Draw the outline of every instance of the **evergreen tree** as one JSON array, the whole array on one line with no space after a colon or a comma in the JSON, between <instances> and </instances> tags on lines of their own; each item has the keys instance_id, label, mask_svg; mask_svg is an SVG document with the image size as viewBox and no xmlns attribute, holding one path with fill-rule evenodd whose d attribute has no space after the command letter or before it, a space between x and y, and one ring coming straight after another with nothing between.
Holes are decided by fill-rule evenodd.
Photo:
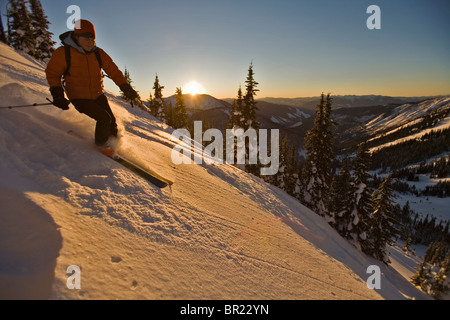
<instances>
[{"instance_id":1,"label":"evergreen tree","mask_svg":"<svg viewBox=\"0 0 450 320\"><path fill-rule=\"evenodd\" d=\"M175 108L173 110L173 128L177 129L180 128L188 128L188 117L186 105L185 106L182 90L181 88L176 88L176 92L175 96L176 100Z\"/></svg>"},{"instance_id":2,"label":"evergreen tree","mask_svg":"<svg viewBox=\"0 0 450 320\"><path fill-rule=\"evenodd\" d=\"M240 85L237 96L237 97L238 98L233 101L229 122L228 120L227 128L230 129L235 129L244 128L244 113L242 90Z\"/></svg>"},{"instance_id":3,"label":"evergreen tree","mask_svg":"<svg viewBox=\"0 0 450 320\"><path fill-rule=\"evenodd\" d=\"M231 129L235 132L240 129L244 130L243 127L244 120L243 103L243 98L241 86L240 85L237 94L237 98L233 100L232 108L229 120L226 126L227 129ZM237 137L234 137L232 141L227 140L227 149L232 150L237 146ZM238 167L237 160L237 154L233 150L233 158L234 156L233 164ZM244 170L245 168L243 167L240 169Z\"/></svg>"},{"instance_id":4,"label":"evergreen tree","mask_svg":"<svg viewBox=\"0 0 450 320\"><path fill-rule=\"evenodd\" d=\"M427 267L425 261L424 261L418 266L417 271L411 278L411 284L412 282L415 286L422 287L426 287L429 283L431 279L431 276Z\"/></svg>"},{"instance_id":5,"label":"evergreen tree","mask_svg":"<svg viewBox=\"0 0 450 320\"><path fill-rule=\"evenodd\" d=\"M34 41L34 51L33 56L37 59L43 61L47 61L51 56L54 51L54 47L55 43L52 39L52 34L48 30L50 24L45 15L40 0L29 0L31 8L31 15L30 15Z\"/></svg>"},{"instance_id":6,"label":"evergreen tree","mask_svg":"<svg viewBox=\"0 0 450 320\"><path fill-rule=\"evenodd\" d=\"M409 201L407 201L403 207L401 211L399 216L400 234L401 239L404 239L411 238L410 241L412 241L411 228L412 221L411 218L411 212L412 212L410 208Z\"/></svg>"},{"instance_id":7,"label":"evergreen tree","mask_svg":"<svg viewBox=\"0 0 450 320\"><path fill-rule=\"evenodd\" d=\"M354 195L356 190L355 189L351 174L350 160L347 157L343 162L339 174L333 179L332 188L332 199L330 206L333 226L341 236L349 240L354 238L352 233L353 231L354 218L353 216L355 204L355 199Z\"/></svg>"},{"instance_id":8,"label":"evergreen tree","mask_svg":"<svg viewBox=\"0 0 450 320\"><path fill-rule=\"evenodd\" d=\"M407 257L412 250L411 248L412 240L412 234L409 234L407 238L404 243L403 248L402 248L405 253L405 254Z\"/></svg>"},{"instance_id":9,"label":"evergreen tree","mask_svg":"<svg viewBox=\"0 0 450 320\"><path fill-rule=\"evenodd\" d=\"M169 106L167 107L166 118L166 122L169 126L173 127L174 123L174 112L172 102L169 102Z\"/></svg>"},{"instance_id":10,"label":"evergreen tree","mask_svg":"<svg viewBox=\"0 0 450 320\"><path fill-rule=\"evenodd\" d=\"M255 130L257 135L260 124L257 120L257 108L255 98L256 93L260 90L256 89L258 84L254 79L253 65L251 64L249 68L246 82L246 92L244 96L240 85L237 97L234 101L232 107L230 118L226 126L229 129L237 130L241 129L245 132L250 129ZM260 169L261 168L260 164L250 164L250 154L258 154L259 150L257 148L257 141L245 141L245 159L246 163L241 168L246 170L246 171L255 175L259 175ZM234 144L236 147L237 139L235 136L234 140ZM235 165L236 163L236 153L235 155ZM231 148L231 146L226 146Z\"/></svg>"},{"instance_id":11,"label":"evergreen tree","mask_svg":"<svg viewBox=\"0 0 450 320\"><path fill-rule=\"evenodd\" d=\"M299 168L298 161L296 155L296 150L294 146L290 147L286 136L282 140L279 151L279 169L277 173L272 176L264 177L265 181L280 188L290 195L298 199L300 192L300 187Z\"/></svg>"},{"instance_id":12,"label":"evergreen tree","mask_svg":"<svg viewBox=\"0 0 450 320\"><path fill-rule=\"evenodd\" d=\"M127 68L125 66L124 75L124 76L130 85L134 82L132 80L130 74ZM132 101L128 99L122 91L120 91L120 97L125 100L129 102L131 102ZM132 85L133 89L135 88Z\"/></svg>"},{"instance_id":13,"label":"evergreen tree","mask_svg":"<svg viewBox=\"0 0 450 320\"><path fill-rule=\"evenodd\" d=\"M354 194L354 204L353 217L354 221L353 226L353 243L358 249L367 254L372 255L373 251L373 247L372 239L368 238L368 233L373 224L372 217L372 193L368 185L368 180L370 176L369 172L370 166L370 155L366 146L363 144L359 146L356 157L353 162L354 180L355 191Z\"/></svg>"},{"instance_id":14,"label":"evergreen tree","mask_svg":"<svg viewBox=\"0 0 450 320\"><path fill-rule=\"evenodd\" d=\"M392 174L390 174L381 184L378 190L375 191L372 196L373 210L373 223L372 228L370 231L370 237L374 243L373 253L373 257L387 264L390 263L387 246L393 244L395 239L398 235L397 223L395 215L394 196L394 192L392 186Z\"/></svg>"},{"instance_id":15,"label":"evergreen tree","mask_svg":"<svg viewBox=\"0 0 450 320\"><path fill-rule=\"evenodd\" d=\"M151 103L150 107L153 115L158 119L165 123L167 122L166 117L166 108L165 103L163 97L162 91L165 87L160 85L158 75L156 75L156 76L153 88L154 90L154 97Z\"/></svg>"},{"instance_id":16,"label":"evergreen tree","mask_svg":"<svg viewBox=\"0 0 450 320\"><path fill-rule=\"evenodd\" d=\"M299 168L296 150L294 146L292 146L289 153L288 154L287 175L286 188L286 192L296 198L298 198L300 190Z\"/></svg>"},{"instance_id":17,"label":"evergreen tree","mask_svg":"<svg viewBox=\"0 0 450 320\"><path fill-rule=\"evenodd\" d=\"M251 62L248 72L246 83L246 92L243 99L243 119L242 128L246 131L250 129L255 129L258 136L258 131L260 127L260 123L257 121L257 103L255 100L256 93L260 90L257 89L258 83L254 79L253 65ZM261 165L259 164L250 164L250 155L253 151L257 156L259 152L258 148L257 141L249 141L246 145L245 149L246 153L246 163L245 170L250 173L259 176Z\"/></svg>"},{"instance_id":18,"label":"evergreen tree","mask_svg":"<svg viewBox=\"0 0 450 320\"><path fill-rule=\"evenodd\" d=\"M149 106L151 109L153 98L152 93L150 90L150 94L148 99L147 100Z\"/></svg>"},{"instance_id":19,"label":"evergreen tree","mask_svg":"<svg viewBox=\"0 0 450 320\"><path fill-rule=\"evenodd\" d=\"M272 177L272 181L271 183L276 186L285 191L287 191L287 186L288 184L289 174L288 170L289 164L288 140L285 136L282 140L279 152L279 169L277 173Z\"/></svg>"},{"instance_id":20,"label":"evergreen tree","mask_svg":"<svg viewBox=\"0 0 450 320\"><path fill-rule=\"evenodd\" d=\"M437 272L431 287L430 290L431 295L435 298L440 300L444 296L449 292L448 280L447 279L450 274L450 254L447 255L440 264Z\"/></svg>"},{"instance_id":21,"label":"evergreen tree","mask_svg":"<svg viewBox=\"0 0 450 320\"><path fill-rule=\"evenodd\" d=\"M449 290L447 278L450 272L450 254L448 246L445 242L433 242L428 247L426 253L422 262L419 266L416 273L411 277L411 282L432 296L437 299L441 299Z\"/></svg>"},{"instance_id":22,"label":"evergreen tree","mask_svg":"<svg viewBox=\"0 0 450 320\"><path fill-rule=\"evenodd\" d=\"M309 130L305 138L305 147L307 155L305 165L302 172L302 190L301 201L307 206L321 216L326 218L331 223L331 216L328 209L330 199L331 177L331 164L334 160L332 145L334 137L332 130L333 123L331 119L331 106L332 100L328 94L326 98L323 93L321 99L316 111L316 115L313 128Z\"/></svg>"},{"instance_id":23,"label":"evergreen tree","mask_svg":"<svg viewBox=\"0 0 450 320\"><path fill-rule=\"evenodd\" d=\"M246 93L243 99L243 115L244 121L242 124L244 131L245 131L251 128L257 130L260 128L260 124L257 120L257 102L255 101L255 97L259 89L257 89L258 83L254 79L253 63L252 62L248 70L247 80L245 81L246 85Z\"/></svg>"},{"instance_id":24,"label":"evergreen tree","mask_svg":"<svg viewBox=\"0 0 450 320\"><path fill-rule=\"evenodd\" d=\"M9 7L7 12L8 34L9 41L12 47L17 50L21 51L25 53L33 56L35 49L33 29L32 27L30 15L25 0L9 0Z\"/></svg>"}]
</instances>

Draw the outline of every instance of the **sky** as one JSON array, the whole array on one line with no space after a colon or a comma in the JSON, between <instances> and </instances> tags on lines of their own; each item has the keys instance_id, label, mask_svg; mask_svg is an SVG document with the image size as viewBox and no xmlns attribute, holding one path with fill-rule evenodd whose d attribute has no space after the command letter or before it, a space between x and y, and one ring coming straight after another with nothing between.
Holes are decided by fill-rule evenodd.
<instances>
[{"instance_id":1,"label":"sky","mask_svg":"<svg viewBox=\"0 0 450 320\"><path fill-rule=\"evenodd\" d=\"M450 94L450 0L444 0L242 0L167 0L163 1L131 0L126 1L112 0L40 0L51 24L50 29L59 45L58 35L68 30L66 21L73 15L66 10L71 4L80 7L81 18L94 22L97 33L97 44L111 56L121 70L128 69L134 86L144 100L150 96L156 74L163 88L164 97L172 96L178 86L186 93L192 90L222 98L235 98L240 85L244 88L249 67L252 63L259 91L257 97L310 97L330 92L334 95L361 95L370 94L396 96L426 96ZM366 22L372 18L373 12L366 13L370 4L380 7L380 29L369 29ZM118 89L111 80L105 79L105 88L117 94ZM6 0L0 0L2 15L6 12Z\"/></svg>"}]
</instances>

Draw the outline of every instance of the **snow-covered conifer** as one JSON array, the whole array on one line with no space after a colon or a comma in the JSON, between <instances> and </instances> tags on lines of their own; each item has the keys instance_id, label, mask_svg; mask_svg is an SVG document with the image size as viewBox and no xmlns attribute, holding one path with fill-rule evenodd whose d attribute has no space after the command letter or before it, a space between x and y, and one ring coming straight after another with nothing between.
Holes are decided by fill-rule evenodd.
<instances>
[{"instance_id":1,"label":"snow-covered conifer","mask_svg":"<svg viewBox=\"0 0 450 320\"><path fill-rule=\"evenodd\" d=\"M390 263L388 249L387 251L387 246L393 244L395 239L398 235L397 222L395 216L394 195L394 191L392 187L392 182L393 178L391 173L381 184L379 188L373 193L372 197L373 211L372 215L373 223L370 232L370 237L374 244L373 251L373 256L377 259L387 264Z\"/></svg>"},{"instance_id":2,"label":"snow-covered conifer","mask_svg":"<svg viewBox=\"0 0 450 320\"><path fill-rule=\"evenodd\" d=\"M154 90L154 94L150 107L154 116L163 122L166 123L167 119L166 118L166 108L165 103L163 97L162 91L165 87L160 85L158 75L156 75L153 88Z\"/></svg>"},{"instance_id":3,"label":"snow-covered conifer","mask_svg":"<svg viewBox=\"0 0 450 320\"><path fill-rule=\"evenodd\" d=\"M350 160L345 157L339 174L333 179L332 188L332 197L330 205L330 213L333 218L332 224L339 234L345 238L353 241L354 224L355 222L354 209L356 200L354 196L356 189L351 174Z\"/></svg>"},{"instance_id":4,"label":"snow-covered conifer","mask_svg":"<svg viewBox=\"0 0 450 320\"><path fill-rule=\"evenodd\" d=\"M254 78L253 64L251 62L248 72L247 78L245 82L246 84L246 92L243 98L243 120L242 126L245 131L252 129L256 130L257 135L261 124L257 120L257 103L255 99L256 93L260 90L257 89L258 83ZM254 164L249 164L250 155L253 151L254 153L253 148L258 148L257 141L249 141L246 145L246 171L255 175L259 175L261 166L260 163ZM260 150L256 150L256 154L258 154Z\"/></svg>"},{"instance_id":5,"label":"snow-covered conifer","mask_svg":"<svg viewBox=\"0 0 450 320\"><path fill-rule=\"evenodd\" d=\"M51 56L54 50L54 45L55 43L52 39L52 33L50 33L48 29L50 24L45 15L40 0L30 0L31 13L30 16L33 35L34 41L34 52L32 55L37 59L43 61L47 61Z\"/></svg>"},{"instance_id":6,"label":"snow-covered conifer","mask_svg":"<svg viewBox=\"0 0 450 320\"><path fill-rule=\"evenodd\" d=\"M241 86L239 86L237 97L233 102L229 122L228 120L227 128L232 129L236 129L234 130L241 128L243 129L244 118L243 109L243 98Z\"/></svg>"},{"instance_id":7,"label":"snow-covered conifer","mask_svg":"<svg viewBox=\"0 0 450 320\"><path fill-rule=\"evenodd\" d=\"M353 162L353 170L355 191L354 192L354 207L352 215L353 217L353 237L352 242L358 249L370 255L373 251L373 246L372 239L369 239L367 235L372 225L372 199L371 197L372 193L368 185L370 161L370 155L366 146L363 144L359 146L356 157Z\"/></svg>"},{"instance_id":8,"label":"snow-covered conifer","mask_svg":"<svg viewBox=\"0 0 450 320\"><path fill-rule=\"evenodd\" d=\"M330 166L334 159L332 147L334 136L332 129L333 123L331 119L331 105L332 101L331 96L322 94L321 99L316 111L316 116L313 128L309 130L305 138L305 148L307 153L306 162L302 172L302 190L301 201L320 216L325 217L331 222L331 217L328 206L330 201L331 175L331 171Z\"/></svg>"},{"instance_id":9,"label":"snow-covered conifer","mask_svg":"<svg viewBox=\"0 0 450 320\"><path fill-rule=\"evenodd\" d=\"M433 242L428 246L423 260L417 269L417 271L411 278L411 282L435 298L440 300L449 290L448 281L447 279L450 274L450 254L448 244L444 242Z\"/></svg>"},{"instance_id":10,"label":"snow-covered conifer","mask_svg":"<svg viewBox=\"0 0 450 320\"><path fill-rule=\"evenodd\" d=\"M288 160L287 169L286 192L291 195L297 198L298 197L299 189L296 189L300 187L299 172L299 167L297 158L297 154L296 150L294 146L291 146L290 150L288 151L287 158Z\"/></svg>"},{"instance_id":11,"label":"snow-covered conifer","mask_svg":"<svg viewBox=\"0 0 450 320\"><path fill-rule=\"evenodd\" d=\"M9 41L12 47L17 50L21 51L25 53L33 56L35 49L35 43L34 38L33 29L29 12L25 0L9 0L9 6L7 11L8 35Z\"/></svg>"},{"instance_id":12,"label":"snow-covered conifer","mask_svg":"<svg viewBox=\"0 0 450 320\"><path fill-rule=\"evenodd\" d=\"M181 88L176 88L176 92L175 96L176 100L175 106L173 109L173 128L177 129L180 128L188 128L188 118L187 109L185 104L183 95L182 90Z\"/></svg>"},{"instance_id":13,"label":"snow-covered conifer","mask_svg":"<svg viewBox=\"0 0 450 320\"><path fill-rule=\"evenodd\" d=\"M255 100L256 93L260 90L257 89L258 83L254 78L253 64L251 64L248 70L247 80L245 81L246 85L246 91L245 95L243 99L243 119L244 117L243 129L247 130L251 128L257 130L260 128L260 124L257 120L257 103Z\"/></svg>"},{"instance_id":14,"label":"snow-covered conifer","mask_svg":"<svg viewBox=\"0 0 450 320\"><path fill-rule=\"evenodd\" d=\"M289 160L288 145L288 141L286 137L285 136L282 140L279 152L279 169L277 173L277 174L272 177L272 184L287 192L288 182L290 172L289 171Z\"/></svg>"}]
</instances>

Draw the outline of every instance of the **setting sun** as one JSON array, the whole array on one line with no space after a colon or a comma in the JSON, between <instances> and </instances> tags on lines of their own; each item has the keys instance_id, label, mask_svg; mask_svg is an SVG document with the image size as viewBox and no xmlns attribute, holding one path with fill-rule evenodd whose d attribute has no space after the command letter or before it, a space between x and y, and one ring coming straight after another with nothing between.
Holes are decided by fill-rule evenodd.
<instances>
[{"instance_id":1,"label":"setting sun","mask_svg":"<svg viewBox=\"0 0 450 320\"><path fill-rule=\"evenodd\" d=\"M192 81L188 83L183 87L183 93L185 93L193 95L201 94L205 92L205 88L199 83L196 81Z\"/></svg>"}]
</instances>

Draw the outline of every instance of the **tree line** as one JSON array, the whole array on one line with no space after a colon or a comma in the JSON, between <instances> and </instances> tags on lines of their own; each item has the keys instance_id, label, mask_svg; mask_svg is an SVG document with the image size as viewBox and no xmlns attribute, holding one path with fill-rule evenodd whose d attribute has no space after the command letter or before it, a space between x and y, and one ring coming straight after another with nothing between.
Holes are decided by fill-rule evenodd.
<instances>
[{"instance_id":1,"label":"tree line","mask_svg":"<svg viewBox=\"0 0 450 320\"><path fill-rule=\"evenodd\" d=\"M436 299L443 299L449 290L447 278L450 272L450 260L449 247L448 243L436 241L430 244L427 249L423 260L417 269L417 272L412 276L411 281L413 284L419 287Z\"/></svg>"},{"instance_id":2,"label":"tree line","mask_svg":"<svg viewBox=\"0 0 450 320\"><path fill-rule=\"evenodd\" d=\"M48 29L50 23L46 17L40 1L38 0L9 0L8 3L6 17L7 31L4 30L1 14L0 15L0 41L9 45L17 50L25 53L41 61L47 61L51 56L55 49L54 48L55 43L52 39L52 34Z\"/></svg>"},{"instance_id":3,"label":"tree line","mask_svg":"<svg viewBox=\"0 0 450 320\"><path fill-rule=\"evenodd\" d=\"M295 171L295 152L282 145L280 159L289 159L274 181L276 185L300 200L305 205L324 218L339 234L364 253L386 264L390 263L388 246L393 245L398 238L403 239L406 244L413 242L429 245L427 252L411 282L437 299L442 298L449 290L447 279L450 272L450 253L449 249L450 242L449 223L442 221L437 225L436 218L426 217L423 221L410 209L408 202L402 209L395 202L394 184L396 183L393 172L380 181L374 181L369 174L373 157L368 151L367 144L361 143L354 159L347 157L343 159L335 173L332 164L337 163L332 149L334 136L331 128L335 125L331 119L331 109L332 97L323 95L317 107L316 116L313 128L308 132L305 138L306 160L301 169ZM447 160L440 160L427 169L442 173L447 164ZM441 185L435 187L441 190ZM423 165L421 170L426 170Z\"/></svg>"},{"instance_id":4,"label":"tree line","mask_svg":"<svg viewBox=\"0 0 450 320\"><path fill-rule=\"evenodd\" d=\"M322 94L316 109L314 124L305 137L306 161L299 164L297 149L290 145L286 137L282 139L279 152L279 171L274 176L261 176L265 181L280 188L322 217L341 235L361 251L387 264L390 263L387 245L393 245L398 238L407 239L405 225L422 230L427 229L436 236L440 234L444 241L449 241L448 228L441 230L439 226L422 228L418 219L413 220L409 211L409 224L405 221L404 212L395 202L395 193L398 183L393 172L381 180L370 175L373 158L366 143L361 143L354 157L345 157L341 162L336 159L333 149L335 137L333 127L337 125L331 118L332 102L331 95ZM258 128L260 125L256 119L257 107L254 96L258 90L252 64L248 72L245 95L240 87L233 103L227 128L241 129ZM258 175L259 170L253 170L249 165L243 169L252 174Z\"/></svg>"},{"instance_id":5,"label":"tree line","mask_svg":"<svg viewBox=\"0 0 450 320\"><path fill-rule=\"evenodd\" d=\"M394 130L391 128L389 128L383 132L377 132L375 137L368 139L367 144L368 148L370 148L403 138L407 137L417 132L436 126L438 123L446 118L450 112L450 105L445 105L433 110L427 112L424 116L410 124L400 126ZM420 107L420 103L416 105L418 109Z\"/></svg>"},{"instance_id":6,"label":"tree line","mask_svg":"<svg viewBox=\"0 0 450 320\"><path fill-rule=\"evenodd\" d=\"M262 178L266 181L282 189L321 216L342 236L362 252L386 264L390 263L388 246L394 244L397 239L429 245L430 253L426 255L416 274L411 281L436 298L441 298L448 290L445 280L449 273L449 265L450 255L448 249L450 242L449 223L442 221L437 225L435 218L426 217L423 221L409 207L409 202L402 209L395 201L395 189L398 183L392 172L383 179L373 178L368 171L372 168L373 155L369 153L369 146L364 142L360 144L355 157L347 157L338 162L333 152L333 142L335 138L332 127L336 125L331 118L332 96L323 94L317 107L314 124L305 137L306 161L300 166L295 147L290 147L287 138L282 139L280 150L280 166L277 175ZM237 97L234 101L228 127L248 128L244 124L255 123L256 115L250 113L246 109L250 105L257 111L256 104L249 104L243 97L241 88L239 88ZM448 164L444 159L427 168L442 175ZM253 79L253 70L250 71L247 83L257 84ZM430 261L429 255L436 256L437 250L439 258ZM427 117L425 122L435 121L436 118ZM253 86L246 93L257 92ZM421 172L427 170L423 164L420 168ZM423 139L429 139L426 134Z\"/></svg>"},{"instance_id":7,"label":"tree line","mask_svg":"<svg viewBox=\"0 0 450 320\"><path fill-rule=\"evenodd\" d=\"M372 153L373 169L377 168L381 168L385 170L394 170L416 163L420 163L427 159L450 151L450 129L433 130L416 139L412 139L376 150Z\"/></svg>"},{"instance_id":8,"label":"tree line","mask_svg":"<svg viewBox=\"0 0 450 320\"><path fill-rule=\"evenodd\" d=\"M375 191L369 189L368 184L370 164L370 156L366 147L362 144L356 157L352 162L349 158L344 161L338 173L333 173L332 164L336 161L333 149L333 141L335 137L333 130L334 123L331 117L332 96L323 94L317 106L314 124L305 137L306 160L303 165L299 166L295 149L289 146L287 139L282 140L280 148L280 166L277 175L262 178L267 182L277 186L296 198L306 206L322 217L345 238L361 251L385 263L389 263L387 248L399 234L399 228L394 205L394 191L392 187L393 178L390 174ZM257 105L254 97L257 91L257 83L254 79L253 67L251 64L247 77L245 95L239 87L237 97L233 103L228 128L259 129L259 124L256 119ZM259 171L246 166L245 171L258 175Z\"/></svg>"}]
</instances>

